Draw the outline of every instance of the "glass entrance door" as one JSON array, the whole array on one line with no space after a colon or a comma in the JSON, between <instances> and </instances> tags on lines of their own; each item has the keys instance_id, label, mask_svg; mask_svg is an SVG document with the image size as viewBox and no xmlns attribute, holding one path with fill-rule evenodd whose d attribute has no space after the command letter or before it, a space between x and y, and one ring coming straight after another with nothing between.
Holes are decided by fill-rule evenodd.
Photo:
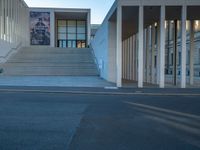
<instances>
[{"instance_id":1,"label":"glass entrance door","mask_svg":"<svg viewBox=\"0 0 200 150\"><path fill-rule=\"evenodd\" d=\"M63 48L67 47L72 48L85 48L86 46L86 21L78 20L58 20L57 23L57 46Z\"/></svg>"},{"instance_id":2,"label":"glass entrance door","mask_svg":"<svg viewBox=\"0 0 200 150\"><path fill-rule=\"evenodd\" d=\"M67 47L70 48L76 48L76 40L68 40L67 44L68 42Z\"/></svg>"}]
</instances>

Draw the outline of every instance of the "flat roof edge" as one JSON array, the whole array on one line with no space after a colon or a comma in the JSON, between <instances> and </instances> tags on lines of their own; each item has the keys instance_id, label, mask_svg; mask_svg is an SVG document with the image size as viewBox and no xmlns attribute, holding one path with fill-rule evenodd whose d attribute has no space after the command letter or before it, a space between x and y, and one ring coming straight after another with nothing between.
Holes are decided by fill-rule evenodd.
<instances>
[{"instance_id":1,"label":"flat roof edge","mask_svg":"<svg viewBox=\"0 0 200 150\"><path fill-rule=\"evenodd\" d=\"M29 7L29 9L46 9L59 10L69 10L76 11L74 10L81 11L79 10L87 11L91 11L91 9L89 8L63 8L49 7Z\"/></svg>"}]
</instances>

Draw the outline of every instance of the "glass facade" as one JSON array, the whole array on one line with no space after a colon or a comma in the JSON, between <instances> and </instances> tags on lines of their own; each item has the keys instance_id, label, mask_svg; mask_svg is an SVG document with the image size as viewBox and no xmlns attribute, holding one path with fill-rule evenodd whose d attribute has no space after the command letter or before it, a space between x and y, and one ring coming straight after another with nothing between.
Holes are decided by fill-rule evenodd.
<instances>
[{"instance_id":1,"label":"glass facade","mask_svg":"<svg viewBox=\"0 0 200 150\"><path fill-rule=\"evenodd\" d=\"M84 48L86 47L86 43L87 39L86 40L87 34L86 29L86 21L82 20L57 20L57 47L66 48L66 47L71 48Z\"/></svg>"}]
</instances>

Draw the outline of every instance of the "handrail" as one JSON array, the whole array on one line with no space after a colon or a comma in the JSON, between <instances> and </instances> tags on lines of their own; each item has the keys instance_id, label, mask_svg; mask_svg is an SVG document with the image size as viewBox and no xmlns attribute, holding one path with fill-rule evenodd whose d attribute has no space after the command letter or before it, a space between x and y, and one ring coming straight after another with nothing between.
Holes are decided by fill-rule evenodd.
<instances>
[{"instance_id":1,"label":"handrail","mask_svg":"<svg viewBox=\"0 0 200 150\"><path fill-rule=\"evenodd\" d=\"M95 63L97 66L98 73L100 74L100 71L98 61L96 57L93 49L91 45L90 44L91 51L92 49L92 54L95 61Z\"/></svg>"}]
</instances>

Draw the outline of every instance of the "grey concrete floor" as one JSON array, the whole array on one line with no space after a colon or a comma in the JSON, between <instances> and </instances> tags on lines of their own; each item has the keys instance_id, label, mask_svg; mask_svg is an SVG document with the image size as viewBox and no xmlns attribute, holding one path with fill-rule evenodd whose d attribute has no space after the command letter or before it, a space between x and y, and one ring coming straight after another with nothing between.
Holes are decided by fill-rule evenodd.
<instances>
[{"instance_id":1,"label":"grey concrete floor","mask_svg":"<svg viewBox=\"0 0 200 150\"><path fill-rule=\"evenodd\" d=\"M115 86L115 84L113 84L104 80L97 76L0 76L0 86L45 86L70 87L102 87L111 86Z\"/></svg>"},{"instance_id":2,"label":"grey concrete floor","mask_svg":"<svg viewBox=\"0 0 200 150\"><path fill-rule=\"evenodd\" d=\"M191 95L179 96L157 96L153 95L149 96L139 95L102 95L55 93L19 92L5 91L0 93L0 150L88 150L200 150L200 97Z\"/></svg>"}]
</instances>

